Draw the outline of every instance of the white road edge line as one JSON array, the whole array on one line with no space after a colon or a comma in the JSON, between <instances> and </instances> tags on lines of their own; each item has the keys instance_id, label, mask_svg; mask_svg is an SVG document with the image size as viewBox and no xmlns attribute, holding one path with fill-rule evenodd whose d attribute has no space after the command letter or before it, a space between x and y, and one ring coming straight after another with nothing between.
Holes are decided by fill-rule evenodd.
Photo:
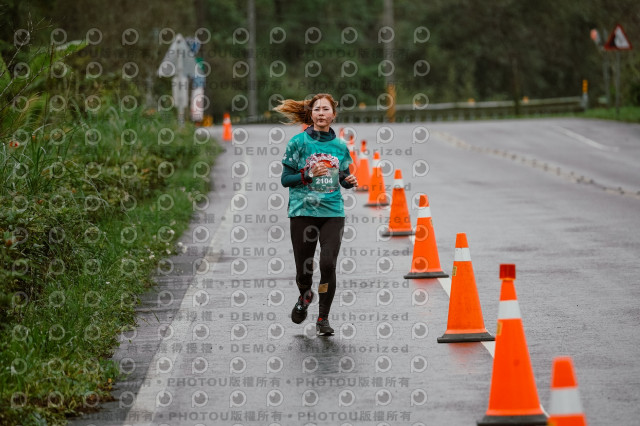
<instances>
[{"instance_id":1,"label":"white road edge line","mask_svg":"<svg viewBox=\"0 0 640 426\"><path fill-rule=\"evenodd\" d=\"M584 136L567 129L560 126L554 126L557 131L573 139L583 143L600 150L614 152L620 151L618 147L613 147L604 145L590 139Z\"/></svg>"},{"instance_id":2,"label":"white road edge line","mask_svg":"<svg viewBox=\"0 0 640 426\"><path fill-rule=\"evenodd\" d=\"M155 413L159 407L157 407L156 402L157 395L166 390L168 381L164 380L164 384L158 388L152 385L149 386L141 386L135 398L135 402L130 408L130 412L144 412ZM215 247L219 246L222 239L228 237L232 222L232 217L233 197L229 203L224 215L228 220L223 221L218 227L212 237L207 252L211 254ZM157 373L156 370L159 358L169 358L174 366L179 354L162 354L156 352L150 362L144 377L143 383L149 380L149 383L153 384L160 375L165 376L166 373ZM172 320L170 325L173 329L173 336L183 336L188 334L188 330L192 323L176 319ZM178 311L189 310L192 298L189 297L189 292L195 290L192 279L183 297ZM209 272L213 267L220 257L220 253L218 249L213 255L209 254L205 258L209 263ZM245 183L251 174L250 171L245 177L241 178L240 187L240 191L235 191L234 195L239 193L244 194L246 186ZM250 158L245 155L241 158L247 165L249 172L251 169ZM156 419L154 417L150 422L134 423L140 425L153 425Z\"/></svg>"},{"instance_id":3,"label":"white road edge line","mask_svg":"<svg viewBox=\"0 0 640 426\"><path fill-rule=\"evenodd\" d=\"M495 341L483 341L482 344L487 350L492 357L493 359L495 356Z\"/></svg>"},{"instance_id":4,"label":"white road edge line","mask_svg":"<svg viewBox=\"0 0 640 426\"><path fill-rule=\"evenodd\" d=\"M450 299L451 287L451 278L438 278L438 281L446 293ZM482 344L493 358L495 357L495 341L483 341Z\"/></svg>"}]
</instances>

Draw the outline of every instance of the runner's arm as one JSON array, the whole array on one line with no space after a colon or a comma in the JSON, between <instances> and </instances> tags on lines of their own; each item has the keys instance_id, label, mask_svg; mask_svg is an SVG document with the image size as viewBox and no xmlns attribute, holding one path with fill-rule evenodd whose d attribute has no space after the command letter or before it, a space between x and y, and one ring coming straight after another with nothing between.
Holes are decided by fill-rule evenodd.
<instances>
[{"instance_id":1,"label":"runner's arm","mask_svg":"<svg viewBox=\"0 0 640 426\"><path fill-rule=\"evenodd\" d=\"M293 168L284 164L283 165L283 169L281 177L281 184L285 187L293 187L300 186L310 182L303 182L302 177L300 170L296 170ZM307 174L305 170L305 177L307 177Z\"/></svg>"},{"instance_id":2,"label":"runner's arm","mask_svg":"<svg viewBox=\"0 0 640 426\"><path fill-rule=\"evenodd\" d=\"M344 170L339 172L339 181L341 185L343 187L348 189L353 187L354 185L350 183L345 181L345 178L349 176L350 172L348 168Z\"/></svg>"}]
</instances>

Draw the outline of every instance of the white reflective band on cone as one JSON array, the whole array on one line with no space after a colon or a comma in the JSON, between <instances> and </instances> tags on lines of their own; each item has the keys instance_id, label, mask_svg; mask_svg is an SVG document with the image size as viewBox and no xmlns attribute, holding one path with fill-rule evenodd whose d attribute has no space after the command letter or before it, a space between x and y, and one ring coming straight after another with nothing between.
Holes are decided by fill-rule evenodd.
<instances>
[{"instance_id":1,"label":"white reflective band on cone","mask_svg":"<svg viewBox=\"0 0 640 426\"><path fill-rule=\"evenodd\" d=\"M510 300L506 301L500 301L499 306L498 319L521 319L521 315L518 302L517 300Z\"/></svg>"},{"instance_id":2,"label":"white reflective band on cone","mask_svg":"<svg viewBox=\"0 0 640 426\"><path fill-rule=\"evenodd\" d=\"M394 188L403 188L404 186L403 179L395 179L394 182Z\"/></svg>"},{"instance_id":3,"label":"white reflective band on cone","mask_svg":"<svg viewBox=\"0 0 640 426\"><path fill-rule=\"evenodd\" d=\"M419 208L418 218L431 218L430 207L428 206L424 207Z\"/></svg>"},{"instance_id":4,"label":"white reflective band on cone","mask_svg":"<svg viewBox=\"0 0 640 426\"><path fill-rule=\"evenodd\" d=\"M455 248L454 257L454 261L471 261L470 255L470 251L468 247L464 247L466 248Z\"/></svg>"},{"instance_id":5,"label":"white reflective band on cone","mask_svg":"<svg viewBox=\"0 0 640 426\"><path fill-rule=\"evenodd\" d=\"M373 163L373 168L375 168L379 167L380 160L375 160L374 158Z\"/></svg>"},{"instance_id":6,"label":"white reflective band on cone","mask_svg":"<svg viewBox=\"0 0 640 426\"><path fill-rule=\"evenodd\" d=\"M550 415L582 414L583 410L580 399L578 388L564 388L566 389L551 390L551 398L549 410Z\"/></svg>"}]
</instances>

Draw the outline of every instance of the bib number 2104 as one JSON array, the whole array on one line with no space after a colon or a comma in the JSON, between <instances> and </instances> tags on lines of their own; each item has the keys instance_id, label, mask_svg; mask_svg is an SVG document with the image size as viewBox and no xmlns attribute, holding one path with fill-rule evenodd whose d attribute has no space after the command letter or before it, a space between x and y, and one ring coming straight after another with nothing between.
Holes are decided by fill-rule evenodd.
<instances>
[{"instance_id":1,"label":"bib number 2104","mask_svg":"<svg viewBox=\"0 0 640 426\"><path fill-rule=\"evenodd\" d=\"M311 185L311 189L315 191L322 192L332 192L338 189L338 170L334 168L328 169L329 174L327 175L314 177Z\"/></svg>"}]
</instances>

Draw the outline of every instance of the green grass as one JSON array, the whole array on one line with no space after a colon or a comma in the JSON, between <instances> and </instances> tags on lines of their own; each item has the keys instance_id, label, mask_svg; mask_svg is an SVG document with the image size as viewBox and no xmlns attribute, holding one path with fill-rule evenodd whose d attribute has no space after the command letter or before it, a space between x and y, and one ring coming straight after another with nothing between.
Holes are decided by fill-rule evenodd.
<instances>
[{"instance_id":1,"label":"green grass","mask_svg":"<svg viewBox=\"0 0 640 426\"><path fill-rule=\"evenodd\" d=\"M148 114L139 109L125 113L106 105L94 114L70 121L63 118L42 130L35 125L0 142L0 298L0 424L47 425L66 424L66 416L94 410L97 403L107 401L112 384L121 378L117 367L108 360L117 344L117 336L134 325L137 296L153 285L151 277L161 259L175 253L175 241L188 226L193 210L193 196L209 191L208 178L194 178L194 164L204 162L211 166L220 148L214 140L198 144L194 139L195 128L188 124L180 131L171 115Z\"/></svg>"},{"instance_id":2,"label":"green grass","mask_svg":"<svg viewBox=\"0 0 640 426\"><path fill-rule=\"evenodd\" d=\"M635 123L640 123L640 106L624 106L619 109L619 114L616 114L616 107L606 108L595 108L585 111L582 115L582 117L589 118L594 118L610 120L614 120Z\"/></svg>"}]
</instances>

